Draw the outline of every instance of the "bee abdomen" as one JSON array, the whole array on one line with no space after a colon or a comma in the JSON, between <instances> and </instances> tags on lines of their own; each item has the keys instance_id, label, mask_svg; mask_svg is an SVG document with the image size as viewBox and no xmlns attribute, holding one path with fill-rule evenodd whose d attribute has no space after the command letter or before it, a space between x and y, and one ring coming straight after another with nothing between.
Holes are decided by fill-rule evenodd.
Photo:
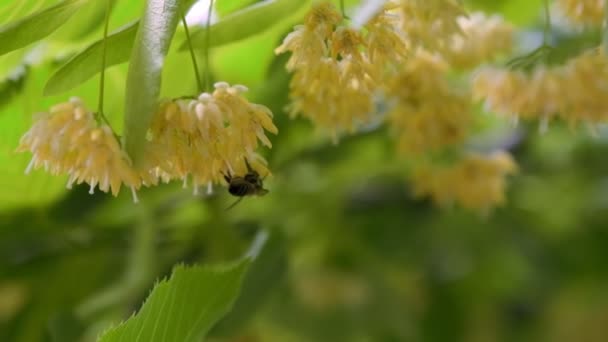
<instances>
[{"instance_id":1,"label":"bee abdomen","mask_svg":"<svg viewBox=\"0 0 608 342\"><path fill-rule=\"evenodd\" d=\"M247 183L243 182L244 183L232 184L230 185L228 190L230 194L236 196L241 197L245 196L251 192L251 185Z\"/></svg>"}]
</instances>

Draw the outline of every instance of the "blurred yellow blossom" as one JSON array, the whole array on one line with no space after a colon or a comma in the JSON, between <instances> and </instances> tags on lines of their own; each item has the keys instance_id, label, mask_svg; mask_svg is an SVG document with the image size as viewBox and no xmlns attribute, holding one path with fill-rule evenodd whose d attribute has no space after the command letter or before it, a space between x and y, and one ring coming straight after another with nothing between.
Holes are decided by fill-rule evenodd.
<instances>
[{"instance_id":1,"label":"blurred yellow blossom","mask_svg":"<svg viewBox=\"0 0 608 342\"><path fill-rule=\"evenodd\" d=\"M563 65L549 67L542 65L536 67L530 72L492 68L481 70L474 82L474 95L476 99L484 99L488 109L502 115L518 117L525 119L540 119L543 126L554 117L559 117L573 125L581 121L593 124L606 121L608 117L608 100L605 93L608 88L608 61L605 54L599 49L594 49L569 60Z\"/></svg>"},{"instance_id":2,"label":"blurred yellow blossom","mask_svg":"<svg viewBox=\"0 0 608 342\"><path fill-rule=\"evenodd\" d=\"M448 68L447 64L438 56L420 50L406 62L403 68L388 85L387 94L396 100L395 106L389 114L389 125L397 133L399 149L406 154L420 154L463 142L466 137L471 121L470 108L471 102L470 95L466 89L459 89L449 84L445 74Z\"/></svg>"},{"instance_id":3,"label":"blurred yellow blossom","mask_svg":"<svg viewBox=\"0 0 608 342\"><path fill-rule=\"evenodd\" d=\"M374 118L374 105L373 98L379 83L391 63L395 64L403 58L406 52L405 43L396 28L397 20L382 11L361 30L355 29L344 25L342 16L330 2L315 3L305 19L305 25L296 26L294 31L287 36L281 45L274 51L278 54L288 51L292 53L286 68L294 74L290 84L290 103L289 110L292 117L300 115L313 121L316 126L329 132L336 141L343 132L353 133L362 125L370 123Z\"/></svg>"},{"instance_id":4,"label":"blurred yellow blossom","mask_svg":"<svg viewBox=\"0 0 608 342\"><path fill-rule=\"evenodd\" d=\"M408 42L413 47L420 47L435 52L441 52L448 48L454 34L462 34L462 30L458 22L458 18L466 14L460 1L456 0L401 0L402 28Z\"/></svg>"},{"instance_id":5,"label":"blurred yellow blossom","mask_svg":"<svg viewBox=\"0 0 608 342\"><path fill-rule=\"evenodd\" d=\"M440 206L456 204L468 209L486 211L497 205L502 205L505 201L506 176L513 174L517 171L517 166L511 155L505 152L497 152L490 155L469 154L453 165L445 167L427 164L420 164L414 170L411 178L414 194L420 197L429 197Z\"/></svg>"},{"instance_id":6,"label":"blurred yellow blossom","mask_svg":"<svg viewBox=\"0 0 608 342\"><path fill-rule=\"evenodd\" d=\"M604 9L606 4L606 0L556 0L556 4L560 11L571 21L578 24L587 24L599 26L603 23L604 17Z\"/></svg>"},{"instance_id":7,"label":"blurred yellow blossom","mask_svg":"<svg viewBox=\"0 0 608 342\"><path fill-rule=\"evenodd\" d=\"M203 93L196 99L177 99L163 102L154 117L151 127L149 144L154 152L149 156L154 160L148 163L157 167L153 173L164 180L181 179L185 184L191 175L196 194L200 185L210 186L223 181L223 174L237 174L246 172L245 157L257 172L265 176L269 173L264 159L255 152L260 142L267 147L272 146L264 131L279 133L272 121L272 112L262 105L251 103L241 95L248 89L240 85L231 86L224 82L217 82L212 93Z\"/></svg>"},{"instance_id":8,"label":"blurred yellow blossom","mask_svg":"<svg viewBox=\"0 0 608 342\"><path fill-rule=\"evenodd\" d=\"M381 11L366 24L367 35L365 37L367 49L367 55L373 69L378 79L385 75L386 71L392 71L396 66L404 61L408 53L405 41L403 35L400 31L399 26L400 20L398 16L393 13L393 6L387 5L384 11Z\"/></svg>"},{"instance_id":9,"label":"blurred yellow blossom","mask_svg":"<svg viewBox=\"0 0 608 342\"><path fill-rule=\"evenodd\" d=\"M458 24L462 31L462 34L453 34L449 44L442 54L448 61L450 65L459 68L472 68L484 62L489 61L502 54L507 54L512 50L514 39L513 35L514 31L514 27L504 21L501 17L496 15L488 17L481 12L475 12L466 17L462 16L457 18Z\"/></svg>"},{"instance_id":10,"label":"blurred yellow blossom","mask_svg":"<svg viewBox=\"0 0 608 342\"><path fill-rule=\"evenodd\" d=\"M82 102L76 97L67 102L53 106L48 113L39 114L30 130L24 134L17 149L18 152L30 151L34 156L25 172L42 167L48 172L55 175L65 173L69 176L67 187L69 188L75 183L80 184L84 182L90 185L90 192L93 193L95 186L104 192L111 191L114 196L118 194L123 183L131 188L135 202L137 199L135 191L141 187L141 181L131 166L130 160L119 144L110 127L106 125L98 125L92 112L86 109Z\"/></svg>"}]
</instances>

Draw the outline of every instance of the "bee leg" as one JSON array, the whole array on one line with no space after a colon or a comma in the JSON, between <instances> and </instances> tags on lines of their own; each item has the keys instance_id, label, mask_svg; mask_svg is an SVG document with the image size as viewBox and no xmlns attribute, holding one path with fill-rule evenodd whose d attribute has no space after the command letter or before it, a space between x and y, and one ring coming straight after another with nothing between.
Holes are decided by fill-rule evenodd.
<instances>
[{"instance_id":1,"label":"bee leg","mask_svg":"<svg viewBox=\"0 0 608 342\"><path fill-rule=\"evenodd\" d=\"M245 164L247 168L248 172L252 172L253 170L250 165L246 157L244 157Z\"/></svg>"},{"instance_id":2,"label":"bee leg","mask_svg":"<svg viewBox=\"0 0 608 342\"><path fill-rule=\"evenodd\" d=\"M239 203L244 197L239 197L236 201L226 208L225 210L229 210L231 209Z\"/></svg>"},{"instance_id":3,"label":"bee leg","mask_svg":"<svg viewBox=\"0 0 608 342\"><path fill-rule=\"evenodd\" d=\"M225 180L228 184L230 184L232 177L231 177L226 174L222 172L221 173L223 176Z\"/></svg>"}]
</instances>

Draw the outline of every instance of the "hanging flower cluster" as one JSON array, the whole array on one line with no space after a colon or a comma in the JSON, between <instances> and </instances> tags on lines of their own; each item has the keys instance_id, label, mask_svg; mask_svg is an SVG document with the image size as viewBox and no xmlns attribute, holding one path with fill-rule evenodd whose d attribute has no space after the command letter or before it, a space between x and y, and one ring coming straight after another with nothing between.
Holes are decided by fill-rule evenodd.
<instances>
[{"instance_id":1,"label":"hanging flower cluster","mask_svg":"<svg viewBox=\"0 0 608 342\"><path fill-rule=\"evenodd\" d=\"M241 95L248 90L245 86L239 85L231 86L224 82L215 83L215 90L211 93L203 93L196 99L183 99L169 100L162 103L151 124L149 145L151 162L148 164L154 166L153 173L165 181L172 179L181 179L185 185L190 175L196 194L200 185L206 185L210 188L212 184L221 182L224 174L246 174L245 158L259 174L265 175L269 173L264 159L255 152L260 142L267 147L273 147L265 134L265 130L277 135L278 131L272 120L272 112L262 105L250 103Z\"/></svg>"},{"instance_id":2,"label":"hanging flower cluster","mask_svg":"<svg viewBox=\"0 0 608 342\"><path fill-rule=\"evenodd\" d=\"M488 108L498 114L525 119L540 119L543 126L552 119L558 117L573 125L581 121L594 124L606 121L608 117L608 102L606 102L606 91L608 87L608 58L599 48L582 54L568 61L563 65L552 67L541 65L528 72L521 70L510 70L494 68L488 68L481 71L477 76L474 83L474 94L477 99L484 99Z\"/></svg>"},{"instance_id":3,"label":"hanging flower cluster","mask_svg":"<svg viewBox=\"0 0 608 342\"><path fill-rule=\"evenodd\" d=\"M401 25L403 31L407 38L408 44L412 47L423 48L430 51L437 52L446 51L450 47L454 34L460 35L464 34L458 22L458 18L467 14L459 0L401 0L400 5L402 18Z\"/></svg>"},{"instance_id":4,"label":"hanging flower cluster","mask_svg":"<svg viewBox=\"0 0 608 342\"><path fill-rule=\"evenodd\" d=\"M457 22L461 31L457 34L453 34L449 42L448 46L444 49L442 54L451 66L462 69L467 69L475 67L485 62L491 61L502 55L508 54L513 49L514 37L514 30L513 26L506 22L499 16L494 16L488 17L479 11L466 16L457 17Z\"/></svg>"},{"instance_id":5,"label":"hanging flower cluster","mask_svg":"<svg viewBox=\"0 0 608 342\"><path fill-rule=\"evenodd\" d=\"M445 77L448 66L441 58L426 52L419 50L404 66L400 72L389 83L387 91L390 96L396 100L396 104L389 114L388 122L391 128L397 133L399 150L408 155L418 155L440 149L446 146L462 143L466 138L472 120L470 112L471 103L470 94L449 84Z\"/></svg>"},{"instance_id":6,"label":"hanging flower cluster","mask_svg":"<svg viewBox=\"0 0 608 342\"><path fill-rule=\"evenodd\" d=\"M161 180L166 182L176 178L185 181L191 175L196 194L199 185L209 185L221 182L225 174L246 174L245 158L259 174L265 175L269 173L264 159L255 152L260 143L271 148L271 144L264 130L277 134L277 128L272 122L272 114L269 109L261 105L250 103L242 95L247 89L241 85L231 86L222 82L216 84L214 93L204 93L194 100L180 99L162 102L150 128L142 169L135 169L109 126L96 123L95 114L86 109L80 100L76 99L54 106L49 113L40 114L32 127L22 138L17 151L28 151L34 154L26 172L41 167L53 174L69 174L68 189L74 184L89 183L92 192L97 185L102 192L111 191L115 197L123 184L131 188L136 202L136 191L143 185L156 185Z\"/></svg>"},{"instance_id":7,"label":"hanging flower cluster","mask_svg":"<svg viewBox=\"0 0 608 342\"><path fill-rule=\"evenodd\" d=\"M572 22L578 24L600 26L604 19L606 0L556 0L556 4L559 10Z\"/></svg>"},{"instance_id":8,"label":"hanging flower cluster","mask_svg":"<svg viewBox=\"0 0 608 342\"><path fill-rule=\"evenodd\" d=\"M406 53L405 43L397 31L393 22L398 19L383 11L365 26L364 30L357 30L344 24L342 16L330 2L322 2L314 5L306 17L304 25L296 26L294 31L287 36L281 45L274 51L278 54L289 51L292 53L286 68L294 74L290 84L290 94L291 104L289 110L292 116L301 115L313 121L315 125L329 131L335 141L342 132L355 132L359 126L372 122L374 118L374 106L373 97L379 82L391 64L402 60Z\"/></svg>"},{"instance_id":9,"label":"hanging flower cluster","mask_svg":"<svg viewBox=\"0 0 608 342\"><path fill-rule=\"evenodd\" d=\"M118 194L123 183L131 189L136 202L136 191L142 184L140 177L132 168L130 159L121 148L110 127L104 124L98 124L93 113L85 108L81 100L76 97L67 102L53 106L48 113L42 113L38 114L32 127L23 136L17 149L20 152L28 151L32 153L33 157L25 172L42 167L49 173L56 175L66 173L69 177L67 187L70 188L74 184L86 183L90 185L90 194L98 186L101 191L106 192L111 191L114 196Z\"/></svg>"},{"instance_id":10,"label":"hanging flower cluster","mask_svg":"<svg viewBox=\"0 0 608 342\"><path fill-rule=\"evenodd\" d=\"M470 209L487 211L493 206L503 204L505 200L506 176L514 173L518 170L516 164L510 155L504 152L497 152L490 155L483 155L471 154L458 161L454 164L446 167L431 166L423 164L417 166L412 175L412 182L416 196L429 196L439 205L444 206L457 203L466 208Z\"/></svg>"},{"instance_id":11,"label":"hanging flower cluster","mask_svg":"<svg viewBox=\"0 0 608 342\"><path fill-rule=\"evenodd\" d=\"M496 15L489 17L482 12L466 13L460 1L456 0L413 0L411 1L401 1L401 26L406 43L412 50L421 49L440 55L452 67L464 69L472 68L510 52L513 46L513 26L505 22L501 17Z\"/></svg>"},{"instance_id":12,"label":"hanging flower cluster","mask_svg":"<svg viewBox=\"0 0 608 342\"><path fill-rule=\"evenodd\" d=\"M388 2L382 10L360 29L352 28L329 1L315 3L305 19L304 24L295 28L277 49L275 53L292 52L286 67L293 75L290 85L290 101L289 111L292 116L300 115L309 119L317 126L329 131L335 139L344 132L354 133L361 125L381 119L375 112L374 101L383 101L388 104L388 114L382 117L397 137L398 150L415 164L423 163L427 169L435 165L442 170L441 161L429 162L428 155L440 155L442 151L462 149L471 133L474 119L471 113L473 102L468 81L462 81L449 74L451 68L470 69L509 52L513 45L513 27L496 16L490 18L478 12L467 17L461 2L457 0L401 0ZM488 203L481 203L476 207L499 204L498 197L488 196ZM462 202L462 197L449 195L457 202ZM496 175L504 182L506 172ZM434 196L438 193L422 192L425 196ZM469 178L461 177L460 182L468 182ZM467 162L467 157L463 157L461 163Z\"/></svg>"}]
</instances>

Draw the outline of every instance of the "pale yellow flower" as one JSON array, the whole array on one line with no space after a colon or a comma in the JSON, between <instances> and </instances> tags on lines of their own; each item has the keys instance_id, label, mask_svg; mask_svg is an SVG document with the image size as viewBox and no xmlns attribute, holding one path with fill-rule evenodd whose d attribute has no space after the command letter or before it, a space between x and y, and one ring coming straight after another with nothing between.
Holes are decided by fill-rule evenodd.
<instances>
[{"instance_id":1,"label":"pale yellow flower","mask_svg":"<svg viewBox=\"0 0 608 342\"><path fill-rule=\"evenodd\" d=\"M388 85L387 94L396 101L395 107L390 111L388 119L391 128L398 136L398 146L403 153L416 155L440 149L447 146L459 144L465 140L472 119L470 112L471 101L469 93L464 89L459 89L449 84L446 78L447 64L439 57L420 50L417 54L407 61L404 67Z\"/></svg>"},{"instance_id":2,"label":"pale yellow flower","mask_svg":"<svg viewBox=\"0 0 608 342\"><path fill-rule=\"evenodd\" d=\"M565 83L561 84L563 89L561 94L563 97L561 112L562 118L571 124L576 124L582 122L594 124L608 121L608 97L606 96L608 88L608 58L601 48L583 54L569 61L561 71L564 74L562 79Z\"/></svg>"},{"instance_id":3,"label":"pale yellow flower","mask_svg":"<svg viewBox=\"0 0 608 342\"><path fill-rule=\"evenodd\" d=\"M462 33L452 35L451 40L442 54L446 59L450 65L459 68L472 68L484 62L490 61L498 56L506 54L512 50L514 39L513 35L514 31L514 27L504 21L501 17L497 16L488 17L481 12L475 12L466 17L462 16L457 18L458 24L462 31Z\"/></svg>"},{"instance_id":4,"label":"pale yellow flower","mask_svg":"<svg viewBox=\"0 0 608 342\"><path fill-rule=\"evenodd\" d=\"M546 67L540 66L528 74L524 71L493 68L482 69L474 80L473 91L474 99L485 99L487 109L491 110L500 115L512 117L514 121L520 118L549 120L557 115L562 105L563 81L561 75L549 71Z\"/></svg>"},{"instance_id":5,"label":"pale yellow flower","mask_svg":"<svg viewBox=\"0 0 608 342\"><path fill-rule=\"evenodd\" d=\"M309 30L303 25L294 26L294 31L288 34L281 45L275 49L275 54L280 54L289 51L292 53L286 65L287 70L292 71L299 67L306 67L311 60L317 60L328 54L328 48L325 41L328 37L316 31Z\"/></svg>"},{"instance_id":6,"label":"pale yellow flower","mask_svg":"<svg viewBox=\"0 0 608 342\"><path fill-rule=\"evenodd\" d=\"M466 14L460 1L456 0L401 0L402 24L402 29L406 35L406 39L413 48L423 48L435 52L440 52L448 48L454 34L462 33L460 25L458 23L458 18Z\"/></svg>"},{"instance_id":7,"label":"pale yellow flower","mask_svg":"<svg viewBox=\"0 0 608 342\"><path fill-rule=\"evenodd\" d=\"M505 203L506 177L517 172L517 164L507 152L498 152L487 156L475 154L468 155L451 166L442 166L427 164L418 165L414 170L411 179L415 195L421 197L429 197L437 204L443 206L456 204L468 209L485 211Z\"/></svg>"},{"instance_id":8,"label":"pale yellow flower","mask_svg":"<svg viewBox=\"0 0 608 342\"><path fill-rule=\"evenodd\" d=\"M335 25L336 25L342 21L342 16L331 2L327 1L321 1L316 3L315 3L308 14L305 19L305 25L307 29L321 32L328 36L333 30Z\"/></svg>"},{"instance_id":9,"label":"pale yellow flower","mask_svg":"<svg viewBox=\"0 0 608 342\"><path fill-rule=\"evenodd\" d=\"M374 97L380 81L392 64L396 64L405 57L405 43L396 30L397 20L391 20L387 13L388 9L382 12L360 31L342 24L342 17L335 7L328 2L316 3L305 19L305 25L300 26L286 37L282 45L275 49L275 53L292 52L286 68L294 73L290 83L290 95L291 104L287 107L292 117L300 115L312 121L316 126L329 133L335 142L342 133L353 133L362 126L374 121Z\"/></svg>"},{"instance_id":10,"label":"pale yellow flower","mask_svg":"<svg viewBox=\"0 0 608 342\"><path fill-rule=\"evenodd\" d=\"M137 199L135 191L141 187L141 180L132 168L130 160L119 144L110 127L106 125L98 125L92 112L88 111L79 99L74 98L68 102L57 105L51 108L50 112L39 114L30 130L24 134L16 151L29 151L33 153L33 158L25 172L42 167L52 174L66 173L69 177L67 185L69 189L75 183L80 184L84 182L90 185L90 192L93 193L95 186L105 193L111 191L114 196L118 194L123 183L131 188L135 202Z\"/></svg>"},{"instance_id":11,"label":"pale yellow flower","mask_svg":"<svg viewBox=\"0 0 608 342\"><path fill-rule=\"evenodd\" d=\"M608 100L605 95L608 88L608 61L604 53L599 49L584 53L567 61L564 65L549 67L541 65L528 72L517 70L508 70L493 68L484 69L478 74L474 82L474 98L485 100L487 108L498 114L529 119L540 119L543 126L551 119L558 117L573 125L582 122L593 124L604 122L608 119Z\"/></svg>"},{"instance_id":12,"label":"pale yellow flower","mask_svg":"<svg viewBox=\"0 0 608 342\"><path fill-rule=\"evenodd\" d=\"M565 16L574 23L580 24L600 26L603 22L604 18L604 9L606 5L606 0L556 0L556 5Z\"/></svg>"},{"instance_id":13,"label":"pale yellow flower","mask_svg":"<svg viewBox=\"0 0 608 342\"><path fill-rule=\"evenodd\" d=\"M157 151L150 156L154 159L148 164L157 167L152 172L164 180L181 179L186 183L190 176L196 193L202 184L210 187L214 183L223 182L223 175L246 173L245 158L262 175L269 174L265 160L256 153L260 143L270 148L272 144L264 132L279 133L272 121L272 114L268 108L258 104L251 103L241 95L248 89L240 85L231 86L224 82L217 82L213 93L203 93L196 99L177 99L163 102L153 119L150 131L150 150Z\"/></svg>"},{"instance_id":14,"label":"pale yellow flower","mask_svg":"<svg viewBox=\"0 0 608 342\"><path fill-rule=\"evenodd\" d=\"M305 19L305 24L295 26L293 31L286 37L281 45L274 50L277 55L288 51L292 53L287 65L287 69L291 71L299 67L307 67L308 62L320 59L328 54L328 46L327 41L333 33L335 25L342 21L342 16L330 2L322 2L314 4Z\"/></svg>"},{"instance_id":15,"label":"pale yellow flower","mask_svg":"<svg viewBox=\"0 0 608 342\"><path fill-rule=\"evenodd\" d=\"M365 26L367 33L365 37L367 49L367 55L375 74L380 78L388 72L392 72L396 66L404 61L408 51L403 35L399 28L400 18L396 14L392 12L392 6L387 6L385 10L381 12L370 20Z\"/></svg>"}]
</instances>

